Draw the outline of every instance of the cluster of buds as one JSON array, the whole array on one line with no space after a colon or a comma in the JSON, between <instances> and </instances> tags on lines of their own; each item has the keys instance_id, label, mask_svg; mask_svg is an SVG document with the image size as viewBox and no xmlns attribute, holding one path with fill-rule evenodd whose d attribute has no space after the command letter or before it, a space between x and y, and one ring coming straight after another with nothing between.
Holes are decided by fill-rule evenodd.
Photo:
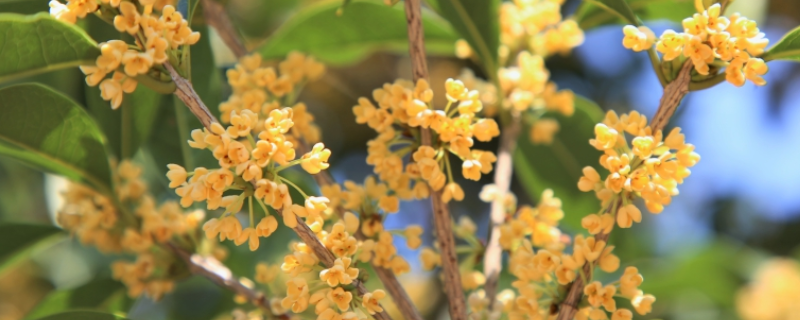
<instances>
[{"instance_id":1,"label":"cluster of buds","mask_svg":"<svg viewBox=\"0 0 800 320\"><path fill-rule=\"evenodd\" d=\"M118 201L113 201L106 196L79 184L71 184L63 195L65 202L63 207L57 212L57 219L60 225L71 232L84 244L96 246L101 252L118 253L123 252L137 254L136 262L118 261L112 265L114 279L120 279L128 288L128 292L131 297L137 297L143 293L155 299L172 290L174 279L167 272L176 261L158 245L167 243L176 237L181 237L195 231L206 215L201 209L185 214L176 202L168 201L157 207L140 176L142 169L129 161L123 161L115 168L116 196Z\"/></svg>"},{"instance_id":2,"label":"cluster of buds","mask_svg":"<svg viewBox=\"0 0 800 320\"><path fill-rule=\"evenodd\" d=\"M215 169L196 168L190 173L179 165L171 164L167 175L170 181L170 185L181 198L181 205L188 208L193 202L206 201L209 210L225 207L222 217L209 220L203 227L209 239L219 236L220 240L231 239L238 245L248 241L251 251L259 247L259 237L268 237L277 229L277 219L269 215L268 206L276 210L282 210L284 224L292 229L297 226L298 217L304 217L308 225L321 224L321 213L326 210L328 199L323 197L308 197L290 181L278 173L298 164L308 173L315 174L329 167L327 162L331 152L321 143L316 144L312 150L295 160L296 152L293 143L288 141L287 136L293 125L293 108L273 109L266 120L259 120L258 114L245 110L231 115L231 125L226 128L218 123L213 123L210 129L194 130L189 145L194 148L209 150L218 161L220 167ZM246 199L249 204L250 226L243 229L241 223L233 215L241 210ZM306 197L304 206L293 204L290 192L290 185ZM266 215L257 225L254 220L253 205L254 199L260 205ZM238 195L222 196L228 190L241 190ZM256 135L253 129L259 125L264 129Z\"/></svg>"},{"instance_id":3,"label":"cluster of buds","mask_svg":"<svg viewBox=\"0 0 800 320\"><path fill-rule=\"evenodd\" d=\"M380 135L368 143L368 164L374 165L374 172L402 199L426 197L430 193L428 186L435 191L444 189L443 199L446 203L453 199L460 201L465 196L462 188L454 181L449 156L449 152L463 160L462 173L465 178L477 181L484 174L490 173L496 157L492 152L473 149L474 139L486 142L499 135L499 127L493 119L479 117L475 114L483 110L478 91L467 89L460 80L447 79L446 86L448 104L443 110L435 110L431 105L434 96L427 81L419 80L415 86L410 81L398 80L392 84L386 84L372 93L378 108L367 98L359 98L359 105L352 108L358 123L366 123ZM430 129L435 133L432 146L420 146L420 129ZM412 153L411 162L404 166L403 157ZM412 180L416 184L411 187Z\"/></svg>"},{"instance_id":4,"label":"cluster of buds","mask_svg":"<svg viewBox=\"0 0 800 320\"><path fill-rule=\"evenodd\" d=\"M309 143L317 143L320 139L319 128L313 123L314 117L308 112L305 103L295 103L296 94L304 83L322 78L326 67L311 57L298 52L291 52L284 61L280 62L277 67L265 66L259 53L243 57L235 67L227 71L227 80L233 91L230 97L219 105L221 115L220 120L225 124L231 124L233 114L248 110L264 118L268 116L272 110L278 109L283 105L294 105L292 120L294 124L290 134L286 136L291 139L302 139ZM253 128L256 135L265 129L260 124Z\"/></svg>"},{"instance_id":5,"label":"cluster of buds","mask_svg":"<svg viewBox=\"0 0 800 320\"><path fill-rule=\"evenodd\" d=\"M604 152L600 159L600 165L610 172L603 181L598 172L592 167L585 167L578 183L579 189L585 192L594 191L605 207L610 206L610 210L585 217L582 223L593 235L613 227L614 219L621 228L629 228L635 222L640 222L642 217L641 212L631 201L636 196L643 198L647 209L654 214L662 212L664 206L670 204L672 196L679 194L677 188L690 174L689 168L695 165L700 159L692 144L685 143L685 136L680 133L680 128L675 128L664 138L660 130L655 132L648 126L646 117L635 111L620 117L613 111L609 111L603 122L595 126L596 138L589 141L595 148ZM632 135L633 139L628 143L625 133Z\"/></svg>"},{"instance_id":6,"label":"cluster of buds","mask_svg":"<svg viewBox=\"0 0 800 320\"><path fill-rule=\"evenodd\" d=\"M623 30L625 34L623 41L624 46L635 51L649 50L656 42L656 50L662 53L664 61L671 61L681 56L691 60L697 73L701 75L716 74L720 67L725 67L726 81L740 87L748 80L761 87L767 83L762 77L768 70L766 63L759 57L769 43L754 21L735 13L728 17L722 16L722 5L715 4L707 8L702 8L702 1L696 1L699 12L683 20L683 32L676 32L672 30L666 30L657 41L651 30L645 27L626 26Z\"/></svg>"},{"instance_id":7,"label":"cluster of buds","mask_svg":"<svg viewBox=\"0 0 800 320\"><path fill-rule=\"evenodd\" d=\"M83 18L89 13L113 12L113 18L108 19L118 31L130 34L135 40L135 44L131 45L121 40L113 40L100 44L100 55L93 66L81 66L81 70L86 74L86 83L91 86L99 85L103 99L110 102L113 109L119 108L123 99L123 93L131 93L136 89L137 83L136 77L149 76L150 72L161 73L156 67L175 58L177 50L183 45L193 45L200 39L200 33L192 31L184 17L172 5L166 5L165 1L147 0L99 0L71 0L66 4L51 0L50 5L50 14L62 21L74 24L78 18ZM105 77L112 73L111 79Z\"/></svg>"}]
</instances>

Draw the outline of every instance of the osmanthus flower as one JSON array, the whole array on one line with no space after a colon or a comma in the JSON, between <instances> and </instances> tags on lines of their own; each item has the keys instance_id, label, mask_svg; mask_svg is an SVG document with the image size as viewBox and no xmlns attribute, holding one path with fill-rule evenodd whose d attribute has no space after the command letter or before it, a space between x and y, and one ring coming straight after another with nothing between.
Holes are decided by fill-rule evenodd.
<instances>
[{"instance_id":1,"label":"osmanthus flower","mask_svg":"<svg viewBox=\"0 0 800 320\"><path fill-rule=\"evenodd\" d=\"M291 119L294 124L286 138L294 143L298 139L302 139L306 142L312 144L320 141L320 128L313 123L314 117L308 110L307 106L303 102L296 103L295 100L305 83L317 80L323 76L326 67L311 57L298 52L290 52L285 61L279 62L277 68L267 65L257 53L240 58L239 63L233 68L227 71L228 82L233 91L230 97L219 105L221 115L220 120L225 124L233 124L233 114L240 114L244 110L248 110L262 118L267 117L272 110L285 106L292 106L293 113ZM260 124L252 128L257 134L266 129Z\"/></svg>"},{"instance_id":2,"label":"osmanthus flower","mask_svg":"<svg viewBox=\"0 0 800 320\"><path fill-rule=\"evenodd\" d=\"M159 244L164 244L176 237L181 237L197 231L198 227L205 217L205 213L202 209L184 213L176 202L170 201L157 205L153 196L149 194L145 183L141 178L142 168L127 160L114 167L113 178L116 188L115 201L85 186L71 183L63 194L64 206L57 211L56 221L84 244L95 246L102 252L135 254L137 258L132 262L121 260L114 262L112 266L112 276L126 284L130 297L137 297L144 294L154 299L158 299L173 289L175 280L166 272L176 262L167 256L153 254Z\"/></svg>"},{"instance_id":3,"label":"osmanthus flower","mask_svg":"<svg viewBox=\"0 0 800 320\"><path fill-rule=\"evenodd\" d=\"M584 192L594 191L605 207L611 208L584 218L582 225L595 235L601 230L610 230L609 221L613 218L621 228L629 228L635 222L640 222L642 218L640 210L630 202L635 197L641 197L650 213L658 214L671 202L671 197L678 194L678 187L690 173L689 168L695 165L700 159L692 144L685 143L685 136L676 127L665 138L661 131L653 132L647 124L647 119L636 111L620 116L609 110L603 122L595 126L595 138L590 140L590 144L604 153L600 158L600 165L610 172L603 180L593 167L585 167L577 187ZM625 133L629 134L632 138L629 143Z\"/></svg>"},{"instance_id":4,"label":"osmanthus flower","mask_svg":"<svg viewBox=\"0 0 800 320\"><path fill-rule=\"evenodd\" d=\"M736 309L739 316L744 320L777 320L792 319L800 310L800 306L794 300L800 293L800 266L795 259L781 258L771 258L761 263L748 283L739 288L736 294ZM650 308L646 301L641 301L640 306Z\"/></svg>"},{"instance_id":5,"label":"osmanthus flower","mask_svg":"<svg viewBox=\"0 0 800 320\"><path fill-rule=\"evenodd\" d=\"M759 57L770 42L759 29L755 21L746 18L737 13L723 17L723 7L718 3L705 8L702 1L698 0L694 2L698 12L682 21L683 31L666 30L656 42L650 30L644 26L637 27L630 25L623 27L624 35L623 46L636 51L649 50L655 42L657 52L661 52L663 61L670 61L682 57L691 61L696 72L701 75L707 75L718 72L720 67L725 67L726 80L736 86L742 86L748 80L761 87L767 83L762 77L769 70L764 61Z\"/></svg>"},{"instance_id":6,"label":"osmanthus flower","mask_svg":"<svg viewBox=\"0 0 800 320\"><path fill-rule=\"evenodd\" d=\"M194 130L189 145L194 148L209 150L218 161L219 168L210 169L199 167L190 172L178 165L170 164L167 176L170 180L170 185L181 198L180 204L186 208L195 202L205 201L209 210L226 208L221 217L208 220L203 227L208 238L219 237L220 241L231 240L237 245L248 243L251 250L255 251L260 245L259 238L270 236L278 227L277 218L268 214L268 206L282 213L282 222L291 229L297 226L298 217L305 218L305 222L317 232L322 229L324 222L320 214L327 209L328 199L324 197L310 197L279 173L286 169L298 165L311 174L315 174L327 168L330 152L320 142L308 153L297 159L293 143L287 140L287 134L293 128L292 108L273 109L265 120L260 120L258 114L248 110L232 113L230 126L226 127L214 122L209 129ZM246 229L233 215L242 209L247 201L250 221ZM303 205L293 203L290 193L290 187L300 192L305 199ZM260 220L256 221L253 202L257 202L266 215ZM241 191L236 195L223 196L223 193ZM259 132L253 129L259 126L263 129Z\"/></svg>"},{"instance_id":7,"label":"osmanthus flower","mask_svg":"<svg viewBox=\"0 0 800 320\"><path fill-rule=\"evenodd\" d=\"M461 73L460 80L486 93L481 94L477 97L485 107L483 112L487 116L494 116L498 111L497 101L499 96L503 96L503 104L499 107L520 118L530 126L530 137L532 142L536 144L550 144L560 127L556 120L545 116L552 114L560 114L570 117L574 112L574 93L569 90L557 90L556 84L549 81L550 73L545 67L543 57L523 50L516 56L515 63L498 71L498 77L499 89L493 85L477 78L470 72L466 71Z\"/></svg>"},{"instance_id":8,"label":"osmanthus flower","mask_svg":"<svg viewBox=\"0 0 800 320\"><path fill-rule=\"evenodd\" d=\"M433 92L427 81L421 80L414 84L404 80L398 80L373 91L373 98L377 106L367 98L359 98L359 105L352 107L357 123L366 124L379 133L376 138L368 142L368 152L367 163L374 166L374 171L382 182L401 200L426 197L431 193L428 187L436 191L443 190L443 201L460 200L464 197L462 188L454 182L450 154L462 160L462 174L466 179L476 180L491 171L496 158L492 152L472 149L475 141L489 141L499 135L499 127L493 119L477 116L483 107L479 92L467 89L461 81L449 79L445 84L447 104L443 110L432 108ZM431 146L421 146L421 129L430 129L434 134Z\"/></svg>"},{"instance_id":9,"label":"osmanthus flower","mask_svg":"<svg viewBox=\"0 0 800 320\"><path fill-rule=\"evenodd\" d=\"M100 86L102 99L110 102L113 109L121 107L124 93L132 93L137 85L136 76L155 76L162 72L157 66L167 62L169 53L173 53L182 45L192 45L199 41L200 33L192 31L187 22L175 8L164 1L142 0L100 0L69 0L65 5L56 0L50 0L50 15L61 21L72 24L92 13L111 12L116 15L110 20L115 29L133 36L135 40L132 45L120 40L112 40L99 44L102 53L96 60L94 65L80 66L85 75L88 86ZM105 77L109 74L114 74L110 79Z\"/></svg>"},{"instance_id":10,"label":"osmanthus flower","mask_svg":"<svg viewBox=\"0 0 800 320\"><path fill-rule=\"evenodd\" d=\"M565 54L584 42L584 34L575 20L571 19L564 20L561 14L561 7L564 0L535 0L533 1L519 1L503 2L499 8L500 34L501 44L499 48L490 48L490 50L499 50L501 61L505 61L509 55L525 49L544 57L556 54ZM465 40L458 40L456 44L456 55L460 58L469 58L475 55L475 51Z\"/></svg>"}]
</instances>

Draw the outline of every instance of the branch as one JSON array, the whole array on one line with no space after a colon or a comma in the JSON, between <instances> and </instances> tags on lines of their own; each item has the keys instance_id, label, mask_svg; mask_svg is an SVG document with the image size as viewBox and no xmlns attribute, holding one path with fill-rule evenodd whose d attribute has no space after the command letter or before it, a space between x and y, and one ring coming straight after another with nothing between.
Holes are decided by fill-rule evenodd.
<instances>
[{"instance_id":1,"label":"branch","mask_svg":"<svg viewBox=\"0 0 800 320\"><path fill-rule=\"evenodd\" d=\"M223 5L213 0L202 0L202 4L204 11L204 17L207 24L216 30L218 34L225 44L230 48L237 58L239 58L247 54L248 51L241 40L241 38L233 25L227 15Z\"/></svg>"},{"instance_id":2,"label":"branch","mask_svg":"<svg viewBox=\"0 0 800 320\"><path fill-rule=\"evenodd\" d=\"M676 78L664 88L664 92L658 109L651 121L650 125L655 132L664 128L684 97L689 91L689 85L691 81L691 71L693 68L691 61L687 60L683 65Z\"/></svg>"},{"instance_id":3,"label":"branch","mask_svg":"<svg viewBox=\"0 0 800 320\"><path fill-rule=\"evenodd\" d=\"M442 190L438 191L431 191L432 207L435 229L441 252L445 289L449 302L449 312L452 320L466 320L466 309L464 296L461 286L461 280L452 227L452 221L448 206L442 200ZM404 0L408 30L409 44L409 51L412 62L412 71L415 82L420 79L428 79L428 73L424 45L424 32L421 17L420 0ZM421 129L422 144L426 146L432 146L430 129Z\"/></svg>"},{"instance_id":4,"label":"branch","mask_svg":"<svg viewBox=\"0 0 800 320\"><path fill-rule=\"evenodd\" d=\"M202 276L210 280L219 286L225 288L234 293L244 297L255 306L270 314L272 314L269 304L269 299L262 293L245 286L239 281L234 278L230 270L220 262L212 257L204 257L197 254L192 254L172 243L167 243L166 247L185 262L193 274ZM287 314L275 315L280 319L286 320L291 319Z\"/></svg>"},{"instance_id":5,"label":"branch","mask_svg":"<svg viewBox=\"0 0 800 320\"><path fill-rule=\"evenodd\" d=\"M195 91L189 81L178 74L170 63L163 63L178 88L175 93L209 131L212 123L219 122L209 111ZM329 268L333 265L335 258L331 252L323 245L302 219L297 216L298 226L293 229L297 234L314 252L317 257ZM358 291L358 295L361 296L368 292L359 280L353 283ZM392 320L385 311L374 315L377 320Z\"/></svg>"},{"instance_id":6,"label":"branch","mask_svg":"<svg viewBox=\"0 0 800 320\"><path fill-rule=\"evenodd\" d=\"M484 254L484 273L487 279L484 288L487 297L489 301L493 301L496 294L499 277L502 267L502 249L499 242L500 238L500 227L505 221L506 216L505 199L510 187L513 173L513 160L512 156L515 149L517 140L521 130L520 117L512 115L512 119L509 125L503 128L500 146L498 152L498 158L495 169L494 182L497 188L497 196L492 202L491 208L489 241ZM490 303L490 308L494 305Z\"/></svg>"},{"instance_id":7,"label":"branch","mask_svg":"<svg viewBox=\"0 0 800 320\"><path fill-rule=\"evenodd\" d=\"M191 83L180 75L168 61L164 65L177 87L175 95L179 97L189 109L205 127L210 129L210 125L215 122L219 122L207 108L193 88Z\"/></svg>"},{"instance_id":8,"label":"branch","mask_svg":"<svg viewBox=\"0 0 800 320\"><path fill-rule=\"evenodd\" d=\"M664 92L658 109L650 124L653 131L663 130L666 125L684 97L688 93L691 80L691 71L693 68L691 61L687 60L683 65L676 78L664 88ZM573 319L578 310L577 308L582 298L585 284L579 276L569 287L569 292L560 306L557 320L569 320ZM608 243L609 233L600 233L594 237L598 241L604 241ZM583 274L590 275L594 266L588 262L583 267ZM606 209L607 213L613 206L613 201Z\"/></svg>"}]
</instances>

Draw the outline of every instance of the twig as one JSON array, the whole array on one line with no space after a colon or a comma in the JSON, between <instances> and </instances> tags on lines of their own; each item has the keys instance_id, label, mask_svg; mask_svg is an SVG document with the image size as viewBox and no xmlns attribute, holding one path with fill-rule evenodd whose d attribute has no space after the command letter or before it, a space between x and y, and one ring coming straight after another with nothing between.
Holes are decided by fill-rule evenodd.
<instances>
[{"instance_id":1,"label":"twig","mask_svg":"<svg viewBox=\"0 0 800 320\"><path fill-rule=\"evenodd\" d=\"M178 88L175 93L187 106L206 128L210 129L210 124L220 122L212 115L194 90L190 82L179 75L168 62L164 64ZM317 257L328 267L332 267L335 259L333 255L319 240L305 222L298 217L298 226L293 229L297 234L314 252ZM368 292L361 282L357 281L355 285L360 297ZM385 311L374 315L377 320L392 320ZM211 280L219 283L216 278Z\"/></svg>"},{"instance_id":2,"label":"twig","mask_svg":"<svg viewBox=\"0 0 800 320\"><path fill-rule=\"evenodd\" d=\"M433 217L435 229L441 252L445 291L448 297L450 318L454 320L466 320L466 309L464 296L461 286L461 280L452 227L452 221L448 206L442 200L442 191L431 191ZM428 72L424 44L424 32L421 17L420 0L406 0L405 5L409 42L409 51L412 62L412 71L415 81L428 78ZM426 146L432 146L430 129L423 128L421 132L422 144Z\"/></svg>"},{"instance_id":3,"label":"twig","mask_svg":"<svg viewBox=\"0 0 800 320\"><path fill-rule=\"evenodd\" d=\"M207 108L193 88L190 82L179 74L169 62L163 64L164 65L177 87L175 95L179 97L189 109L205 127L210 129L210 125L215 122L219 122Z\"/></svg>"},{"instance_id":4,"label":"twig","mask_svg":"<svg viewBox=\"0 0 800 320\"><path fill-rule=\"evenodd\" d=\"M655 132L664 128L684 97L689 91L689 84L691 80L691 71L693 68L691 61L687 60L683 65L676 78L664 88L664 92L658 109L651 121L650 125Z\"/></svg>"},{"instance_id":5,"label":"twig","mask_svg":"<svg viewBox=\"0 0 800 320\"><path fill-rule=\"evenodd\" d=\"M689 92L689 84L691 80L691 71L693 68L691 61L687 60L682 67L676 78L664 88L664 92L658 109L655 116L652 119L650 125L654 132L663 129L666 125L684 97ZM585 284L579 276L571 285L568 293L564 300L560 305L559 312L557 320L569 320L573 319L578 310L577 308L582 298ZM595 236L596 241L608 241L609 233L601 233ZM588 261L583 267L583 272L588 275L591 274L593 267ZM613 201L606 210L610 210L613 206Z\"/></svg>"},{"instance_id":6,"label":"twig","mask_svg":"<svg viewBox=\"0 0 800 320\"><path fill-rule=\"evenodd\" d=\"M218 34L225 44L232 50L236 57L241 57L247 54L248 51L241 40L241 38L225 12L225 9L223 5L213 0L202 0L202 4L204 12L204 17L207 24L216 30Z\"/></svg>"},{"instance_id":7,"label":"twig","mask_svg":"<svg viewBox=\"0 0 800 320\"><path fill-rule=\"evenodd\" d=\"M193 274L202 276L210 280L219 286L225 288L234 293L244 297L255 306L271 314L272 312L269 305L269 299L262 293L245 286L241 282L234 278L230 270L217 260L212 257L204 257L197 254L192 254L172 243L167 243L166 247L185 262ZM288 320L290 318L287 314L275 315L280 319Z\"/></svg>"},{"instance_id":8,"label":"twig","mask_svg":"<svg viewBox=\"0 0 800 320\"><path fill-rule=\"evenodd\" d=\"M484 256L484 273L487 279L484 288L487 297L489 301L493 301L496 294L499 277L502 267L502 249L499 242L500 238L500 227L505 221L506 216L505 199L510 187L513 171L513 160L512 156L515 149L517 139L521 130L521 126L519 116L512 116L512 119L508 126L504 127L502 133L500 146L498 152L498 158L495 168L494 182L497 189L497 194L491 205L489 241L486 248ZM494 305L490 302L489 306L490 308Z\"/></svg>"}]
</instances>

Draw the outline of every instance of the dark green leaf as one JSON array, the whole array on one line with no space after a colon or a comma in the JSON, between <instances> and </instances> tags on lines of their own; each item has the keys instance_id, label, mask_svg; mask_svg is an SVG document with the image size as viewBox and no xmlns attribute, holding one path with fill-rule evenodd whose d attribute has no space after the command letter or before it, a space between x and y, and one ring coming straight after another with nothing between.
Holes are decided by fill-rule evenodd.
<instances>
[{"instance_id":1,"label":"dark green leaf","mask_svg":"<svg viewBox=\"0 0 800 320\"><path fill-rule=\"evenodd\" d=\"M102 278L93 280L77 288L70 290L57 290L50 293L26 316L26 319L36 319L62 312L80 309L95 309L99 311L106 311L101 309L106 302L114 298L118 294L124 294L124 286L119 282L109 278Z\"/></svg>"},{"instance_id":2,"label":"dark green leaf","mask_svg":"<svg viewBox=\"0 0 800 320\"><path fill-rule=\"evenodd\" d=\"M99 127L82 107L70 99L46 87L36 84L24 84L0 89L0 111L3 115L0 119L0 154L10 157L29 165L65 176L73 180L89 183L102 193L110 194L112 184L105 139Z\"/></svg>"},{"instance_id":3,"label":"dark green leaf","mask_svg":"<svg viewBox=\"0 0 800 320\"><path fill-rule=\"evenodd\" d=\"M679 22L697 12L696 11L693 0L625 0L633 14L642 20L666 20ZM619 4L616 5L623 11L619 11L608 5L604 8L587 1L584 1L581 5L575 15L580 27L585 30L608 24L621 23L629 24L633 23L638 25L639 19L631 21L631 17L627 16L623 19L621 18L622 12L626 10ZM605 3L611 1L600 1Z\"/></svg>"},{"instance_id":4,"label":"dark green leaf","mask_svg":"<svg viewBox=\"0 0 800 320\"><path fill-rule=\"evenodd\" d=\"M765 61L776 60L785 60L800 61L800 26L790 31L779 41L773 46L762 56Z\"/></svg>"},{"instance_id":5,"label":"dark green leaf","mask_svg":"<svg viewBox=\"0 0 800 320\"><path fill-rule=\"evenodd\" d=\"M500 30L499 25L499 10L500 0L431 0L430 2L453 27L470 45L480 60L488 74L494 74L499 67L498 56Z\"/></svg>"},{"instance_id":6,"label":"dark green leaf","mask_svg":"<svg viewBox=\"0 0 800 320\"><path fill-rule=\"evenodd\" d=\"M330 64L342 64L351 63L374 51L387 49L407 53L407 30L405 16L402 6L389 7L379 1L353 0L340 15L335 14L341 5L341 1L326 1L306 7L292 17L281 27L257 50L265 58L280 58L292 51L298 51L313 55L320 60ZM452 55L454 51L454 44L457 38L445 21L426 10L423 14L423 25L425 32L426 49L431 53Z\"/></svg>"},{"instance_id":7,"label":"dark green leaf","mask_svg":"<svg viewBox=\"0 0 800 320\"><path fill-rule=\"evenodd\" d=\"M522 183L531 198L538 199L544 189L552 189L557 197L562 200L565 216L563 224L574 229L580 228L580 220L587 214L597 212L599 208L599 201L592 192L587 193L580 191L577 187L577 183L582 174L582 168L586 166L596 166L597 162L601 153L589 144L589 139L594 137L594 128L595 124L602 121L603 113L595 103L582 97L576 96L574 114L570 117L555 115L560 125L560 129L551 145L533 145L530 141L527 127L521 134L514 157L514 163L517 177Z\"/></svg>"},{"instance_id":8,"label":"dark green leaf","mask_svg":"<svg viewBox=\"0 0 800 320\"><path fill-rule=\"evenodd\" d=\"M99 88L86 86L86 101L89 111L102 129L108 140L109 147L117 159L124 159L132 157L142 143L147 140L155 122L158 112L159 102L163 96L140 84L133 93L124 95L122 108L116 110L112 110L109 103L101 98Z\"/></svg>"},{"instance_id":9,"label":"dark green leaf","mask_svg":"<svg viewBox=\"0 0 800 320\"><path fill-rule=\"evenodd\" d=\"M125 320L126 318L121 317L106 313L97 312L89 311L72 311L56 314L38 319L41 320Z\"/></svg>"},{"instance_id":10,"label":"dark green leaf","mask_svg":"<svg viewBox=\"0 0 800 320\"><path fill-rule=\"evenodd\" d=\"M4 243L4 247L0 248L0 276L7 270L12 269L20 263L29 259L32 254L38 250L51 245L63 238L63 231L55 226L47 225L20 224L14 223L5 223L0 225L0 243Z\"/></svg>"},{"instance_id":11,"label":"dark green leaf","mask_svg":"<svg viewBox=\"0 0 800 320\"><path fill-rule=\"evenodd\" d=\"M0 44L0 81L5 81L16 78L64 68L73 67L84 64L93 64L99 53L96 43L82 30L76 26L67 24L56 20L46 13L41 13L31 16L27 16L15 14L0 14Z\"/></svg>"},{"instance_id":12,"label":"dark green leaf","mask_svg":"<svg viewBox=\"0 0 800 320\"><path fill-rule=\"evenodd\" d=\"M0 226L0 244L0 262L4 261L9 258L15 253L28 247L48 237L63 232L60 228L50 225L29 224L3 223Z\"/></svg>"}]
</instances>

